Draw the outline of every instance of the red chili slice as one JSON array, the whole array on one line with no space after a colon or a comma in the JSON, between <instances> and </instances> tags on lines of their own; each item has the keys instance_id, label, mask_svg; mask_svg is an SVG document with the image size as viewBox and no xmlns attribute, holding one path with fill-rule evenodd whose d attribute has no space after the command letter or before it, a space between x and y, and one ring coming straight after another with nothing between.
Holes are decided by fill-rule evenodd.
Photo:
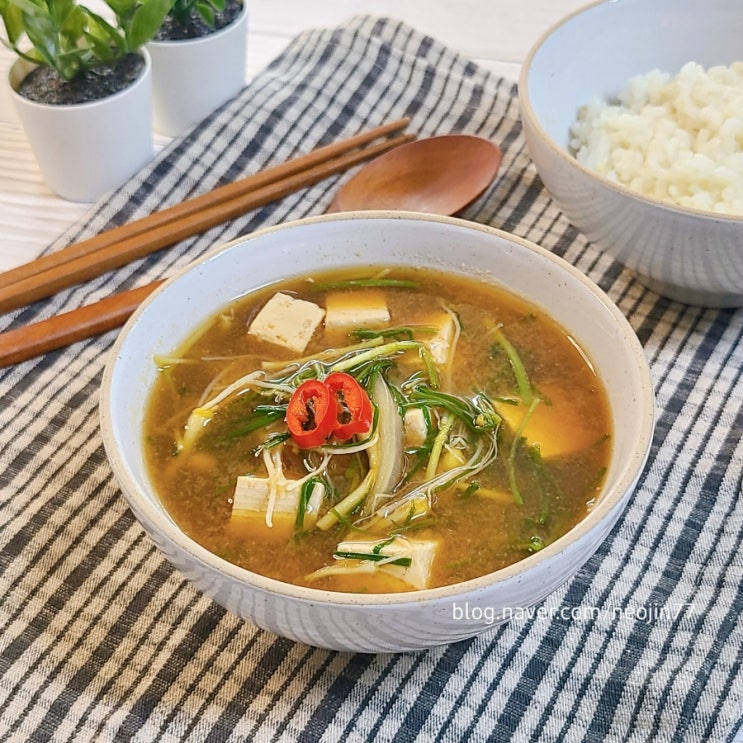
<instances>
[{"instance_id":1,"label":"red chili slice","mask_svg":"<svg viewBox=\"0 0 743 743\"><path fill-rule=\"evenodd\" d=\"M328 386L319 380L306 380L300 384L292 396L287 406L286 421L290 433L295 443L302 449L314 448L323 445L336 426L338 414L336 396L332 394Z\"/></svg>"},{"instance_id":2,"label":"red chili slice","mask_svg":"<svg viewBox=\"0 0 743 743\"><path fill-rule=\"evenodd\" d=\"M342 441L346 441L356 434L362 434L369 431L373 421L373 408L370 398L362 386L351 375L341 372L336 372L329 375L324 381L332 396L337 402L337 412L333 435Z\"/></svg>"}]
</instances>

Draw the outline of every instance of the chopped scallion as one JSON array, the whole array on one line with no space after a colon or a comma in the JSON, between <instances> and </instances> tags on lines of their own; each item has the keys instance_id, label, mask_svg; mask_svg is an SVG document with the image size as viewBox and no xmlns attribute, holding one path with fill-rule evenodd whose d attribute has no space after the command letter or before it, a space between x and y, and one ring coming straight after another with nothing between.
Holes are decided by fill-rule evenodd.
<instances>
[{"instance_id":1,"label":"chopped scallion","mask_svg":"<svg viewBox=\"0 0 743 743\"><path fill-rule=\"evenodd\" d=\"M465 498L469 497L479 490L481 486L475 481L473 481L466 485L466 486L460 494L460 498Z\"/></svg>"},{"instance_id":2,"label":"chopped scallion","mask_svg":"<svg viewBox=\"0 0 743 743\"><path fill-rule=\"evenodd\" d=\"M536 552L540 551L546 547L544 542L541 537L535 535L530 538L527 549L531 552Z\"/></svg>"}]
</instances>

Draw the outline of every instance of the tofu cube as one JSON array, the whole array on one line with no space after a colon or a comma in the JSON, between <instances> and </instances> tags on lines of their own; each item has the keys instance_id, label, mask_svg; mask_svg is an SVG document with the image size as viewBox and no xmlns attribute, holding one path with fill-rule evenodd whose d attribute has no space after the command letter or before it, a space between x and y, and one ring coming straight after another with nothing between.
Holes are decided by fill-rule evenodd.
<instances>
[{"instance_id":1,"label":"tofu cube","mask_svg":"<svg viewBox=\"0 0 743 743\"><path fill-rule=\"evenodd\" d=\"M514 431L520 431L528 445L538 445L543 459L557 458L572 454L590 446L595 442L598 433L589 425L591 409L578 410L571 395L556 385L542 383L539 390L545 397L533 410L526 424L521 428L529 406L521 402L515 405L494 400L494 406L506 425Z\"/></svg>"},{"instance_id":2,"label":"tofu cube","mask_svg":"<svg viewBox=\"0 0 743 743\"><path fill-rule=\"evenodd\" d=\"M329 293L326 298L326 309L325 326L328 331L341 330L347 331L359 328L377 328L389 325L390 315L383 291L371 289L351 292L337 292Z\"/></svg>"},{"instance_id":3,"label":"tofu cube","mask_svg":"<svg viewBox=\"0 0 743 743\"><path fill-rule=\"evenodd\" d=\"M368 529L375 532L388 531L407 527L415 521L426 516L430 510L430 502L428 496L420 494L396 506L389 506L385 508L382 504L368 522Z\"/></svg>"},{"instance_id":4,"label":"tofu cube","mask_svg":"<svg viewBox=\"0 0 743 743\"><path fill-rule=\"evenodd\" d=\"M405 443L406 447L419 447L425 442L428 432L424 415L422 409L417 407L412 407L405 410L403 421L404 429Z\"/></svg>"},{"instance_id":5,"label":"tofu cube","mask_svg":"<svg viewBox=\"0 0 743 743\"><path fill-rule=\"evenodd\" d=\"M454 319L451 314L442 311L431 317L425 324L436 328L435 334L425 341L428 348L435 363L439 366L447 364L455 337L456 331L456 327Z\"/></svg>"},{"instance_id":6,"label":"tofu cube","mask_svg":"<svg viewBox=\"0 0 743 743\"><path fill-rule=\"evenodd\" d=\"M245 475L238 477L233 497L231 518L232 522L252 525L252 528L271 528L266 522L266 516L271 490L271 483L269 479ZM281 486L276 486L275 496L271 518L272 525L279 531L293 530L299 505L302 487L297 480L284 480ZM325 486L316 481L309 499L304 519L304 528L310 528L314 525L325 494Z\"/></svg>"},{"instance_id":7,"label":"tofu cube","mask_svg":"<svg viewBox=\"0 0 743 743\"><path fill-rule=\"evenodd\" d=\"M427 515L430 510L430 502L428 496L421 494L399 505L393 510L386 513L382 518L386 520L388 528L403 527L408 525L415 520Z\"/></svg>"},{"instance_id":8,"label":"tofu cube","mask_svg":"<svg viewBox=\"0 0 743 743\"><path fill-rule=\"evenodd\" d=\"M270 481L266 478L260 478L252 476L240 476L237 480L233 500L232 516L244 513L266 513L270 492ZM300 493L300 488L291 489L283 488L278 489L274 503L274 513L290 513L295 514L298 506Z\"/></svg>"},{"instance_id":9,"label":"tofu cube","mask_svg":"<svg viewBox=\"0 0 743 743\"><path fill-rule=\"evenodd\" d=\"M295 353L303 353L315 332L324 319L325 310L312 302L296 298L278 291L262 308L251 323L248 332L261 340L284 347Z\"/></svg>"},{"instance_id":10,"label":"tofu cube","mask_svg":"<svg viewBox=\"0 0 743 743\"><path fill-rule=\"evenodd\" d=\"M374 554L389 558L390 562L346 559L346 563L355 563L368 572L378 571L392 576L418 590L428 587L437 546L436 541L411 540L397 535L390 544L385 540L366 541L352 540L339 543L337 547L337 553ZM409 559L410 565L398 565L391 561L400 558Z\"/></svg>"}]
</instances>

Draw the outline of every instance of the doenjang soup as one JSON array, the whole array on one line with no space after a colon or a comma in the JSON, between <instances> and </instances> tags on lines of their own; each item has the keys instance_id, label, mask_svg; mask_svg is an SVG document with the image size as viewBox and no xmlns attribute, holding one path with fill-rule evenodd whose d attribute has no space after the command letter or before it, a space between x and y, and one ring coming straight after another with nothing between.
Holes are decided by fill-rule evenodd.
<instances>
[{"instance_id":1,"label":"doenjang soup","mask_svg":"<svg viewBox=\"0 0 743 743\"><path fill-rule=\"evenodd\" d=\"M373 268L366 272L320 274L273 285L235 300L172 354L154 359L160 371L145 416L145 448L151 478L166 509L184 532L216 555L252 571L292 584L349 592L400 592L447 585L487 574L523 558L556 540L584 517L599 494L611 451L611 422L605 392L589 361L574 339L537 308L488 283L433 271Z\"/></svg>"}]
</instances>

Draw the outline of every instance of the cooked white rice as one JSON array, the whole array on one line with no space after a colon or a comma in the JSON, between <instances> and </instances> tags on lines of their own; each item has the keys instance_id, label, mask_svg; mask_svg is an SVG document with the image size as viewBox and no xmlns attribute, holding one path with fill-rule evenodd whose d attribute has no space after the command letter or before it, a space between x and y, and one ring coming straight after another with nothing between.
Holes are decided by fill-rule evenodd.
<instances>
[{"instance_id":1,"label":"cooked white rice","mask_svg":"<svg viewBox=\"0 0 743 743\"><path fill-rule=\"evenodd\" d=\"M616 102L608 103L596 98L581 108L572 129L571 150L580 162L610 179L644 195L683 206L720 213L743 215L743 62L737 62L729 67L715 66L707 70L693 62L685 65L675 77L657 70L632 78Z\"/></svg>"}]
</instances>

